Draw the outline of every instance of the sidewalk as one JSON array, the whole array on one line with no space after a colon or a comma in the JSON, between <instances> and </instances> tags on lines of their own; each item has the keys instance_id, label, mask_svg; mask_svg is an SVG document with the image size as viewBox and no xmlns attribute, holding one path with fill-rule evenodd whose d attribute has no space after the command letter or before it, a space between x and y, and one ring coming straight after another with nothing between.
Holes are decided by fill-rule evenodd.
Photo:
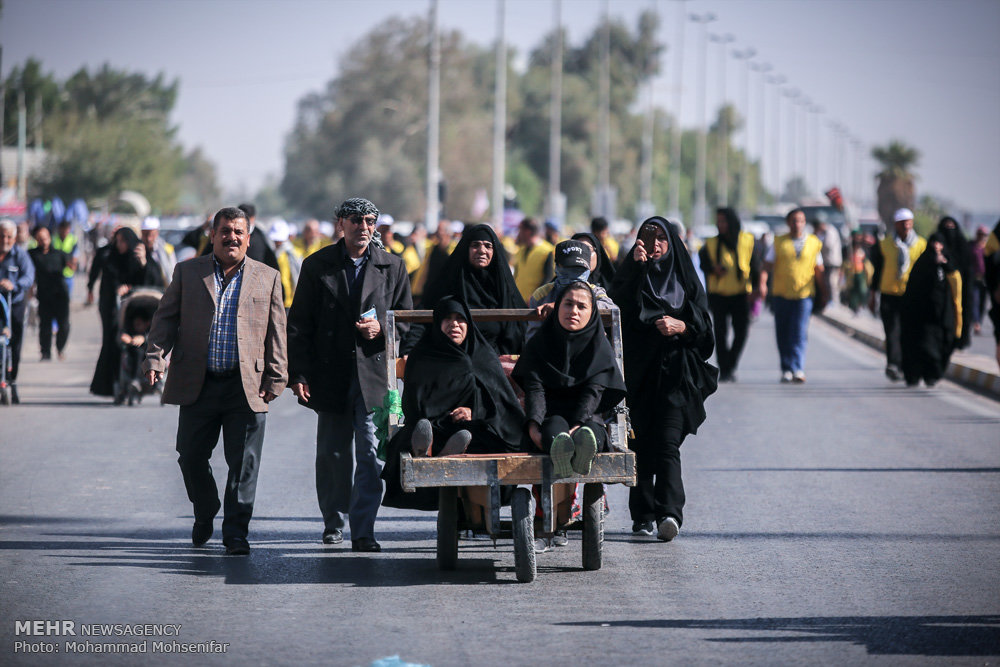
<instances>
[{"instance_id":1,"label":"sidewalk","mask_svg":"<svg viewBox=\"0 0 1000 667\"><path fill-rule=\"evenodd\" d=\"M945 377L957 383L983 393L994 398L1000 399L1000 376L996 360L986 355L957 350L952 356ZM844 306L829 305L822 314L821 318L856 339L878 350L884 350L884 333L881 321L862 311L856 315Z\"/></svg>"}]
</instances>

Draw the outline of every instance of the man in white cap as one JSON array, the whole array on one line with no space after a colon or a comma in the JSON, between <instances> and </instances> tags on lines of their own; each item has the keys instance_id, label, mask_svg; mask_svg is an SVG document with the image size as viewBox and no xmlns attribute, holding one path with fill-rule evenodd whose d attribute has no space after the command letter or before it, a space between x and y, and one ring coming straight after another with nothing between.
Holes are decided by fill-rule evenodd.
<instances>
[{"instance_id":1,"label":"man in white cap","mask_svg":"<svg viewBox=\"0 0 1000 667\"><path fill-rule=\"evenodd\" d=\"M269 240L274 244L283 291L283 300L286 311L290 308L301 268L301 259L295 247L289 242L290 234L290 227L286 220L278 219L272 222L268 235Z\"/></svg>"},{"instance_id":2,"label":"man in white cap","mask_svg":"<svg viewBox=\"0 0 1000 667\"><path fill-rule=\"evenodd\" d=\"M877 295L881 291L880 314L884 325L887 362L885 373L888 378L895 382L903 377L900 369L902 360L901 343L901 306L911 269L926 247L926 240L916 234L913 228L913 212L906 208L899 208L894 215L894 232L888 235L872 248L870 257L874 270L870 287L869 307L874 314Z\"/></svg>"},{"instance_id":3,"label":"man in white cap","mask_svg":"<svg viewBox=\"0 0 1000 667\"><path fill-rule=\"evenodd\" d=\"M145 254L140 253L140 261L145 261L148 276L147 283L164 288L168 286L172 277L176 260L173 246L159 237L160 221L157 217L147 217L142 220L140 233Z\"/></svg>"}]
</instances>

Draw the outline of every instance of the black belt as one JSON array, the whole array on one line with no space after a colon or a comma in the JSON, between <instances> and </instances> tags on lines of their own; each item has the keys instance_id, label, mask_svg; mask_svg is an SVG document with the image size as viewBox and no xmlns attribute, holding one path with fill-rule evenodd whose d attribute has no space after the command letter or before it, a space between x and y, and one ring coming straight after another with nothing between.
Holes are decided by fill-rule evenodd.
<instances>
[{"instance_id":1,"label":"black belt","mask_svg":"<svg viewBox=\"0 0 1000 667\"><path fill-rule=\"evenodd\" d=\"M239 376L240 372L238 369L230 369L232 370L220 371L207 370L207 377L218 380L229 379Z\"/></svg>"}]
</instances>

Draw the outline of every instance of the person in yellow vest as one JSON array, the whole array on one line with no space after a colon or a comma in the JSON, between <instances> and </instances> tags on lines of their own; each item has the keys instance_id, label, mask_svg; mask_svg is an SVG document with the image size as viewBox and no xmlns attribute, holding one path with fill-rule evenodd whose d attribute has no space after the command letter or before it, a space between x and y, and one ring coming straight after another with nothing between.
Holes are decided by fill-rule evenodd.
<instances>
[{"instance_id":1,"label":"person in yellow vest","mask_svg":"<svg viewBox=\"0 0 1000 667\"><path fill-rule=\"evenodd\" d=\"M310 219L305 222L301 232L292 244L294 247L298 256L303 259L332 243L331 239L321 234L320 225L319 221L315 219Z\"/></svg>"},{"instance_id":2,"label":"person in yellow vest","mask_svg":"<svg viewBox=\"0 0 1000 667\"><path fill-rule=\"evenodd\" d=\"M59 223L57 233L52 239L52 247L56 250L60 251L66 254L69 259L66 266L63 270L64 281L67 287L67 291L71 299L72 296L75 272L78 265L78 255L79 245L77 237L72 232L72 222L67 219Z\"/></svg>"},{"instance_id":3,"label":"person in yellow vest","mask_svg":"<svg viewBox=\"0 0 1000 667\"><path fill-rule=\"evenodd\" d=\"M518 250L513 257L514 277L517 288L525 302L529 300L533 292L540 286L554 279L554 246L542 238L539 224L535 219L528 217L522 220L518 229L517 239Z\"/></svg>"},{"instance_id":4,"label":"person in yellow vest","mask_svg":"<svg viewBox=\"0 0 1000 667\"><path fill-rule=\"evenodd\" d=\"M934 386L946 371L953 351L957 348L963 329L963 321L967 314L963 312L963 281L958 250L948 244L946 235L939 231L929 238L927 250L914 263L901 304L901 367L907 386L913 387L923 380L928 387Z\"/></svg>"},{"instance_id":5,"label":"person in yellow vest","mask_svg":"<svg viewBox=\"0 0 1000 667\"><path fill-rule=\"evenodd\" d=\"M708 239L699 251L700 267L705 276L708 300L712 313L716 343L716 352L720 373L720 382L733 382L737 379L735 373L746 341L750 322L750 301L753 297L754 287L759 284L760 258L754 251L755 241L753 234L741 230L741 222L736 212L730 208L718 208L716 214L718 235ZM730 321L733 333L731 344L729 338Z\"/></svg>"},{"instance_id":6,"label":"person in yellow vest","mask_svg":"<svg viewBox=\"0 0 1000 667\"><path fill-rule=\"evenodd\" d=\"M758 288L762 295L766 295L768 275L773 273L772 308L774 313L776 337L782 374L781 382L805 383L806 379L804 368L808 334L808 326L817 285L824 286L823 277L822 242L814 235L805 233L806 221L805 213L800 209L794 209L786 215L789 233L777 237L765 257Z\"/></svg>"},{"instance_id":7,"label":"person in yellow vest","mask_svg":"<svg viewBox=\"0 0 1000 667\"><path fill-rule=\"evenodd\" d=\"M272 222L267 236L274 245L282 286L284 307L287 311L291 306L301 270L302 259L295 248L289 240L290 236L290 225L284 219L277 219Z\"/></svg>"},{"instance_id":8,"label":"person in yellow vest","mask_svg":"<svg viewBox=\"0 0 1000 667\"><path fill-rule=\"evenodd\" d=\"M893 382L903 378L901 370L902 355L900 338L901 334L901 306L911 269L926 247L926 241L913 230L913 214L909 209L901 208L894 213L894 233L885 237L872 248L870 257L874 270L869 297L869 307L874 314L877 294L882 293L879 311L884 326L887 363L885 374Z\"/></svg>"},{"instance_id":9,"label":"person in yellow vest","mask_svg":"<svg viewBox=\"0 0 1000 667\"><path fill-rule=\"evenodd\" d=\"M620 250L620 245L610 232L608 221L603 217L598 217L591 220L591 232L599 239L612 263L617 264Z\"/></svg>"}]
</instances>

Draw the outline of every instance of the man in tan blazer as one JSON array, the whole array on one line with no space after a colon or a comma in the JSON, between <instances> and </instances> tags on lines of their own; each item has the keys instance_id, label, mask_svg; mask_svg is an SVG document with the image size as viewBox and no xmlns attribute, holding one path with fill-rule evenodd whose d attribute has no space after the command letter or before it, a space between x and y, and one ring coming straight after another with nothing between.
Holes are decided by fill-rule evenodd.
<instances>
[{"instance_id":1,"label":"man in tan blazer","mask_svg":"<svg viewBox=\"0 0 1000 667\"><path fill-rule=\"evenodd\" d=\"M221 431L229 471L224 498L223 542L229 555L248 555L247 533L253 506L268 403L281 393L287 384L286 323L279 272L246 256L250 236L246 214L236 207L222 208L214 217L212 231L212 254L179 263L155 314L148 335L144 370L150 385L158 381L166 369L166 355L172 352L162 402L180 406L176 446L187 492L194 508L193 545L202 546L212 535L214 518L221 506L209 461Z\"/></svg>"}]
</instances>

